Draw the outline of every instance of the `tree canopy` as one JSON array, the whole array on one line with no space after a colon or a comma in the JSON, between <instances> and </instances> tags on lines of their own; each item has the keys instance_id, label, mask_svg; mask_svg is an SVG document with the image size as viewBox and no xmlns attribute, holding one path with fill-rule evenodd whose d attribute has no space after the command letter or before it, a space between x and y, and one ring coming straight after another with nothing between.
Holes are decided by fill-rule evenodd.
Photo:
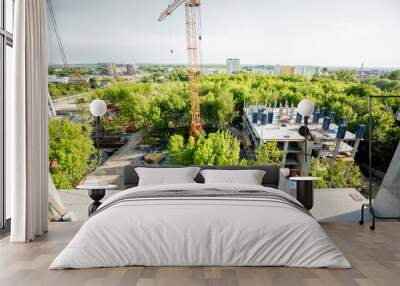
<instances>
[{"instance_id":1,"label":"tree canopy","mask_svg":"<svg viewBox=\"0 0 400 286\"><path fill-rule=\"evenodd\" d=\"M287 101L296 106L301 99L308 98L314 101L317 105L326 107L328 111L336 111L337 117L346 116L349 130L354 132L359 124L368 122L368 95L392 95L399 91L397 80L385 79L376 79L360 81L353 77L354 72L338 72L338 78L315 77L311 79L303 76L291 75L263 75L248 73L243 73L235 75L211 75L202 77L200 86L201 102L201 115L206 132L214 132L218 130L224 130L236 123L241 122L242 111L244 104L273 103L283 104ZM169 138L174 134L180 134L186 138L191 116L191 102L187 82L181 80L179 76L173 76L169 81L162 83L120 83L109 88L97 90L96 96L107 100L120 109L116 118L133 124L145 133L152 136L156 135L162 138ZM373 146L380 146L384 145L390 149L400 140L400 128L388 106L395 112L399 109L400 99L373 99L373 134L374 140L379 142ZM392 154L375 147L377 162L389 162Z\"/></svg>"},{"instance_id":2,"label":"tree canopy","mask_svg":"<svg viewBox=\"0 0 400 286\"><path fill-rule=\"evenodd\" d=\"M50 170L53 181L56 187L62 189L69 189L75 187L90 169L91 166L90 161L91 156L94 154L95 150L90 136L92 131L89 125L82 125L78 123L74 123L67 119L54 118L49 123L49 160L53 160L58 163L58 167Z\"/></svg>"}]
</instances>

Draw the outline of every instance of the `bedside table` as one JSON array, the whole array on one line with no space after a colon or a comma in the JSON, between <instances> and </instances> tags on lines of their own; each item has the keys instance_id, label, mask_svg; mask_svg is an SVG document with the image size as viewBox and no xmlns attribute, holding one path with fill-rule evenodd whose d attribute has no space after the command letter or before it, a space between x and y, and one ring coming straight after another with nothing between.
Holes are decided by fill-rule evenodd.
<instances>
[{"instance_id":1,"label":"bedside table","mask_svg":"<svg viewBox=\"0 0 400 286\"><path fill-rule=\"evenodd\" d=\"M95 212L97 209L101 204L100 200L105 196L105 193L107 189L113 189L117 188L117 185L80 185L76 187L78 188L76 189L84 189L88 190L88 194L89 196L93 201L93 202L88 208L88 213L89 217L93 212Z\"/></svg>"},{"instance_id":2,"label":"bedside table","mask_svg":"<svg viewBox=\"0 0 400 286\"><path fill-rule=\"evenodd\" d=\"M297 186L297 200L302 203L304 207L308 210L312 210L314 202L314 197L313 182L320 179L319 177L311 177L299 176L297 177L290 177L289 180L295 181Z\"/></svg>"}]
</instances>

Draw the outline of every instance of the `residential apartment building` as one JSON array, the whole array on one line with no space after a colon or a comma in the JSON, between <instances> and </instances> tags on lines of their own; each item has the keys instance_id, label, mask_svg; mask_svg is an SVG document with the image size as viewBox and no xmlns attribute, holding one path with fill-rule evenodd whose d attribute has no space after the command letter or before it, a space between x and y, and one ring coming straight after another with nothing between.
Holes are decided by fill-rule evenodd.
<instances>
[{"instance_id":1,"label":"residential apartment building","mask_svg":"<svg viewBox=\"0 0 400 286\"><path fill-rule=\"evenodd\" d=\"M107 66L108 71L108 75L113 76L115 76L117 73L117 68L115 63L108 63Z\"/></svg>"},{"instance_id":2,"label":"residential apartment building","mask_svg":"<svg viewBox=\"0 0 400 286\"><path fill-rule=\"evenodd\" d=\"M227 69L227 73L230 74L236 74L240 72L240 59L236 58L230 58L226 60Z\"/></svg>"},{"instance_id":3,"label":"residential apartment building","mask_svg":"<svg viewBox=\"0 0 400 286\"><path fill-rule=\"evenodd\" d=\"M295 65L292 70L293 74L303 75L306 76L310 77L314 76L314 75L319 73L319 69L318 67L303 65Z\"/></svg>"},{"instance_id":4,"label":"residential apartment building","mask_svg":"<svg viewBox=\"0 0 400 286\"><path fill-rule=\"evenodd\" d=\"M127 64L126 67L126 74L129 75L134 75L136 72L136 65L134 64Z\"/></svg>"},{"instance_id":5,"label":"residential apartment building","mask_svg":"<svg viewBox=\"0 0 400 286\"><path fill-rule=\"evenodd\" d=\"M288 75L292 74L292 67L289 65L275 65L274 68L274 74L283 75Z\"/></svg>"}]
</instances>

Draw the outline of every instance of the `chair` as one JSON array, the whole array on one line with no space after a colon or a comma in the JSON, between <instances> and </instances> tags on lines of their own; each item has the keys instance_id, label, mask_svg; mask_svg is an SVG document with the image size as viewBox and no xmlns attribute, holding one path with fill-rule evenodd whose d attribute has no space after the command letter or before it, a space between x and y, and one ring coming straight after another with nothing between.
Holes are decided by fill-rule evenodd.
<instances>
[{"instance_id":1,"label":"chair","mask_svg":"<svg viewBox=\"0 0 400 286\"><path fill-rule=\"evenodd\" d=\"M360 124L357 128L355 133L354 144L350 145L343 141L346 141L346 137L347 127L345 124L340 124L336 136L336 140L337 138L336 144L329 142L324 144L325 146L328 145L327 148L322 148L320 152L324 154L324 158L329 158L333 160L339 159L346 162L353 162L359 146L361 140L362 140L366 130L366 124Z\"/></svg>"},{"instance_id":2,"label":"chair","mask_svg":"<svg viewBox=\"0 0 400 286\"><path fill-rule=\"evenodd\" d=\"M331 122L335 122L336 118L336 111L331 111L330 114Z\"/></svg>"},{"instance_id":3,"label":"chair","mask_svg":"<svg viewBox=\"0 0 400 286\"><path fill-rule=\"evenodd\" d=\"M273 123L274 113L272 112L268 112L268 124L272 124Z\"/></svg>"},{"instance_id":4,"label":"chair","mask_svg":"<svg viewBox=\"0 0 400 286\"><path fill-rule=\"evenodd\" d=\"M356 139L353 146L352 157L354 159L356 154L361 140L362 140L366 130L366 125L364 124L360 124L357 128L355 134L355 139Z\"/></svg>"},{"instance_id":5,"label":"chair","mask_svg":"<svg viewBox=\"0 0 400 286\"><path fill-rule=\"evenodd\" d=\"M320 110L320 116L321 118L325 117L326 109L325 107L321 107Z\"/></svg>"},{"instance_id":6,"label":"chair","mask_svg":"<svg viewBox=\"0 0 400 286\"><path fill-rule=\"evenodd\" d=\"M258 112L253 112L252 115L252 123L255 123L256 124L258 120Z\"/></svg>"},{"instance_id":7,"label":"chair","mask_svg":"<svg viewBox=\"0 0 400 286\"><path fill-rule=\"evenodd\" d=\"M297 113L295 122L298 124L301 124L302 120L302 115L299 113Z\"/></svg>"},{"instance_id":8,"label":"chair","mask_svg":"<svg viewBox=\"0 0 400 286\"><path fill-rule=\"evenodd\" d=\"M268 114L267 112L263 112L261 115L261 125L266 125L268 120Z\"/></svg>"},{"instance_id":9,"label":"chair","mask_svg":"<svg viewBox=\"0 0 400 286\"><path fill-rule=\"evenodd\" d=\"M341 144L343 139L345 139L345 134L346 136L347 129L346 125L339 125L338 130L336 136L337 141L336 142L335 149L333 152L333 160L336 160L338 154L340 150Z\"/></svg>"},{"instance_id":10,"label":"chair","mask_svg":"<svg viewBox=\"0 0 400 286\"><path fill-rule=\"evenodd\" d=\"M320 151L320 155L323 154L325 159L333 160L334 161L338 158L340 153L346 153L352 150L352 147L347 144L343 141L345 138L347 130L347 126L342 124L338 126L338 129L336 135L336 141L332 141L326 142L323 145ZM345 158L349 157L348 155L344 154L345 155L340 155L340 159L344 161L349 161Z\"/></svg>"},{"instance_id":11,"label":"chair","mask_svg":"<svg viewBox=\"0 0 400 286\"><path fill-rule=\"evenodd\" d=\"M314 112L313 115L313 124L318 124L319 122L320 117L320 113L318 112Z\"/></svg>"},{"instance_id":12,"label":"chair","mask_svg":"<svg viewBox=\"0 0 400 286\"><path fill-rule=\"evenodd\" d=\"M322 128L325 131L329 130L330 125L331 121L331 117L326 116L326 118L325 116L323 121Z\"/></svg>"}]
</instances>

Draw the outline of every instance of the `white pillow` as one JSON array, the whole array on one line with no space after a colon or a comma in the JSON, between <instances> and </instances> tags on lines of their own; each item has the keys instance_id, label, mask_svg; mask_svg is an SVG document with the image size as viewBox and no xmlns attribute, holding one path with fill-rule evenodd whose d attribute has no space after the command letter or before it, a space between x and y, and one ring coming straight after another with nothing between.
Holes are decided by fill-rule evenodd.
<instances>
[{"instance_id":1,"label":"white pillow","mask_svg":"<svg viewBox=\"0 0 400 286\"><path fill-rule=\"evenodd\" d=\"M265 171L259 170L220 170L208 169L210 170L205 170L199 171L204 178L206 184L211 183L231 183L242 184L257 185L261 185L263 178L265 174Z\"/></svg>"},{"instance_id":2,"label":"white pillow","mask_svg":"<svg viewBox=\"0 0 400 286\"><path fill-rule=\"evenodd\" d=\"M174 168L148 168L138 167L134 169L138 175L139 179L138 186L155 185L178 184L195 183L194 179L201 168L196 167Z\"/></svg>"}]
</instances>

